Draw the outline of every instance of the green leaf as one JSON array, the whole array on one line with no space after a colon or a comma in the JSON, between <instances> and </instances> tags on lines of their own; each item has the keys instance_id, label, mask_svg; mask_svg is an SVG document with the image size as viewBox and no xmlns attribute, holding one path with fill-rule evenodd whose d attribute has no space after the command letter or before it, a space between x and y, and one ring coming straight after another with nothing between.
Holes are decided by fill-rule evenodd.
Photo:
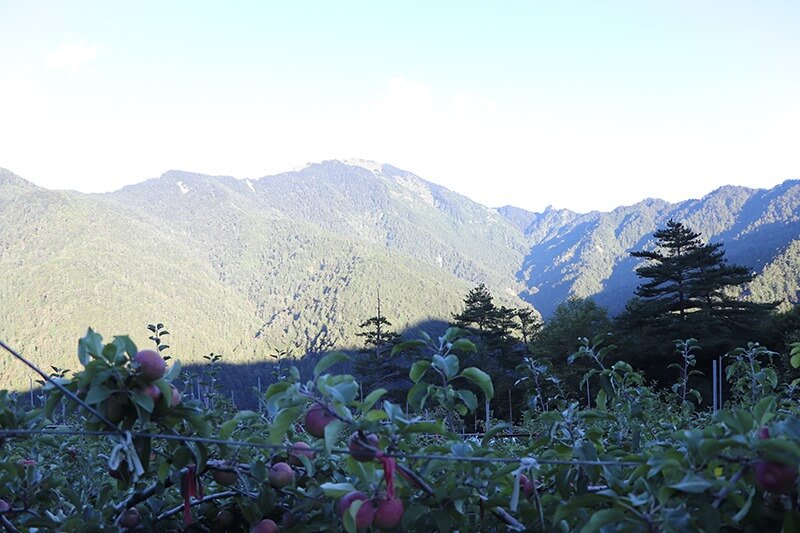
<instances>
[{"instance_id":1,"label":"green leaf","mask_svg":"<svg viewBox=\"0 0 800 533\"><path fill-rule=\"evenodd\" d=\"M443 335L443 340L452 344L455 340L469 335L468 331L464 329L456 327L449 327L446 331L444 337Z\"/></svg>"},{"instance_id":2,"label":"green leaf","mask_svg":"<svg viewBox=\"0 0 800 533\"><path fill-rule=\"evenodd\" d=\"M349 404L354 401L358 393L358 385L351 376L323 376L318 379L317 387L319 391L327 396L344 404Z\"/></svg>"},{"instance_id":3,"label":"green leaf","mask_svg":"<svg viewBox=\"0 0 800 533\"><path fill-rule=\"evenodd\" d=\"M266 481L267 475L267 469L266 465L264 461L259 458L255 463L251 464L250 473L257 481L262 482Z\"/></svg>"},{"instance_id":4,"label":"green leaf","mask_svg":"<svg viewBox=\"0 0 800 533\"><path fill-rule=\"evenodd\" d=\"M611 524L617 524L626 520L625 514L618 510L614 509L604 509L594 513L588 523L581 529L581 533L594 533L599 531L605 526Z\"/></svg>"},{"instance_id":5,"label":"green leaf","mask_svg":"<svg viewBox=\"0 0 800 533\"><path fill-rule=\"evenodd\" d=\"M47 418L52 418L52 415L56 407L60 402L62 398L63 394L59 391L54 391L49 394L46 402L44 408L44 413Z\"/></svg>"},{"instance_id":6,"label":"green leaf","mask_svg":"<svg viewBox=\"0 0 800 533\"><path fill-rule=\"evenodd\" d=\"M757 425L763 425L769 422L772 418L774 416L776 404L774 396L768 396L761 399L753 408L753 416Z\"/></svg>"},{"instance_id":7,"label":"green leaf","mask_svg":"<svg viewBox=\"0 0 800 533\"><path fill-rule=\"evenodd\" d=\"M335 483L327 482L321 484L320 487L328 498L339 498L347 494L356 490L356 488L350 483Z\"/></svg>"},{"instance_id":8,"label":"green leaf","mask_svg":"<svg viewBox=\"0 0 800 533\"><path fill-rule=\"evenodd\" d=\"M369 411L377 402L380 398L388 392L386 389L380 388L371 392L364 400L360 408L362 413Z\"/></svg>"},{"instance_id":9,"label":"green leaf","mask_svg":"<svg viewBox=\"0 0 800 533\"><path fill-rule=\"evenodd\" d=\"M476 353L477 349L473 342L465 338L461 338L452 343L451 349L461 351L461 352Z\"/></svg>"},{"instance_id":10,"label":"green leaf","mask_svg":"<svg viewBox=\"0 0 800 533\"><path fill-rule=\"evenodd\" d=\"M136 405L141 409L148 413L152 413L154 408L154 402L152 398L146 395L134 392L133 399Z\"/></svg>"},{"instance_id":11,"label":"green leaf","mask_svg":"<svg viewBox=\"0 0 800 533\"><path fill-rule=\"evenodd\" d=\"M87 404L92 405L99 403L107 399L112 393L112 391L103 385L98 385L91 388L88 393L84 400Z\"/></svg>"},{"instance_id":12,"label":"green leaf","mask_svg":"<svg viewBox=\"0 0 800 533\"><path fill-rule=\"evenodd\" d=\"M299 407L287 407L278 412L273 421L270 427L269 434L269 440L271 444L279 444L281 443L289 428L298 418L302 412Z\"/></svg>"},{"instance_id":13,"label":"green leaf","mask_svg":"<svg viewBox=\"0 0 800 533\"><path fill-rule=\"evenodd\" d=\"M471 381L480 387L485 395L486 399L491 400L494 394L494 388L490 377L483 371L475 367L470 367L462 371L461 376Z\"/></svg>"},{"instance_id":14,"label":"green leaf","mask_svg":"<svg viewBox=\"0 0 800 533\"><path fill-rule=\"evenodd\" d=\"M696 494L701 493L714 486L714 484L710 481L693 474L687 474L684 479L677 483L669 485L670 488L683 492Z\"/></svg>"},{"instance_id":15,"label":"green leaf","mask_svg":"<svg viewBox=\"0 0 800 533\"><path fill-rule=\"evenodd\" d=\"M445 372L446 378L449 380L456 376L458 372L459 368L459 361L456 356L451 354L444 358L444 362Z\"/></svg>"},{"instance_id":16,"label":"green leaf","mask_svg":"<svg viewBox=\"0 0 800 533\"><path fill-rule=\"evenodd\" d=\"M414 362L409 373L409 376L413 383L419 383L420 380L424 375L431 365L430 361L424 360Z\"/></svg>"},{"instance_id":17,"label":"green leaf","mask_svg":"<svg viewBox=\"0 0 800 533\"><path fill-rule=\"evenodd\" d=\"M364 502L360 500L357 500L352 503L348 509L343 515L343 524L347 533L357 533L356 520L357 513Z\"/></svg>"},{"instance_id":18,"label":"green leaf","mask_svg":"<svg viewBox=\"0 0 800 533\"><path fill-rule=\"evenodd\" d=\"M476 411L478 405L478 401L477 397L473 392L466 389L462 389L457 391L457 393L464 403L470 412Z\"/></svg>"},{"instance_id":19,"label":"green leaf","mask_svg":"<svg viewBox=\"0 0 800 533\"><path fill-rule=\"evenodd\" d=\"M395 355L399 353L421 349L427 346L426 342L422 340L412 340L400 343L394 346L391 353Z\"/></svg>"},{"instance_id":20,"label":"green leaf","mask_svg":"<svg viewBox=\"0 0 800 533\"><path fill-rule=\"evenodd\" d=\"M234 419L227 421L221 425L219 433L219 438L223 440L228 440L232 434L234 430L238 427L239 422Z\"/></svg>"},{"instance_id":21,"label":"green leaf","mask_svg":"<svg viewBox=\"0 0 800 533\"><path fill-rule=\"evenodd\" d=\"M253 411L249 410L244 410L237 412L234 416L233 420L239 422L247 420L253 420L259 418L259 414Z\"/></svg>"},{"instance_id":22,"label":"green leaf","mask_svg":"<svg viewBox=\"0 0 800 533\"><path fill-rule=\"evenodd\" d=\"M200 416L196 415L189 415L186 419L190 426L192 426L198 434L202 437L209 437L211 433L211 428L207 421Z\"/></svg>"},{"instance_id":23,"label":"green leaf","mask_svg":"<svg viewBox=\"0 0 800 533\"><path fill-rule=\"evenodd\" d=\"M173 366L172 366L164 377L165 381L171 382L178 378L182 368L182 366L179 360L174 360Z\"/></svg>"},{"instance_id":24,"label":"green leaf","mask_svg":"<svg viewBox=\"0 0 800 533\"><path fill-rule=\"evenodd\" d=\"M429 393L429 384L424 382L420 382L410 388L407 394L407 402L411 408L418 412L423 409Z\"/></svg>"},{"instance_id":25,"label":"green leaf","mask_svg":"<svg viewBox=\"0 0 800 533\"><path fill-rule=\"evenodd\" d=\"M482 447L487 447L493 437L511 427L508 423L500 423L493 427L488 431L484 435L481 443Z\"/></svg>"},{"instance_id":26,"label":"green leaf","mask_svg":"<svg viewBox=\"0 0 800 533\"><path fill-rule=\"evenodd\" d=\"M365 419L370 422L374 422L388 419L388 416L386 412L382 410L371 410L365 414Z\"/></svg>"},{"instance_id":27,"label":"green leaf","mask_svg":"<svg viewBox=\"0 0 800 533\"><path fill-rule=\"evenodd\" d=\"M444 420L440 420L433 422L414 422L407 425L399 432L405 436L417 433L448 435L451 433L444 427Z\"/></svg>"},{"instance_id":28,"label":"green leaf","mask_svg":"<svg viewBox=\"0 0 800 533\"><path fill-rule=\"evenodd\" d=\"M103 350L102 337L89 328L85 336L79 339L78 348L78 358L82 365L85 366L89 364L91 358L99 358Z\"/></svg>"},{"instance_id":29,"label":"green leaf","mask_svg":"<svg viewBox=\"0 0 800 533\"><path fill-rule=\"evenodd\" d=\"M350 360L349 356L343 352L338 351L329 354L322 358L317 364L314 369L314 377L316 378L322 374L325 370L338 363Z\"/></svg>"},{"instance_id":30,"label":"green leaf","mask_svg":"<svg viewBox=\"0 0 800 533\"><path fill-rule=\"evenodd\" d=\"M330 454L335 444L337 439L345 424L340 419L336 419L326 424L324 431L324 440L327 453Z\"/></svg>"}]
</instances>

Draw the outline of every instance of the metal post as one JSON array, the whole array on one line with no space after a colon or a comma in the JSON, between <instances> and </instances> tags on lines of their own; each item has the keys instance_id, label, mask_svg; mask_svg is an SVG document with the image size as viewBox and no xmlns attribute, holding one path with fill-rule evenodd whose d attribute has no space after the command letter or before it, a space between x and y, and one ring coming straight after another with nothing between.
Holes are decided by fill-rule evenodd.
<instances>
[{"instance_id":1,"label":"metal post","mask_svg":"<svg viewBox=\"0 0 800 533\"><path fill-rule=\"evenodd\" d=\"M35 405L34 404L34 396L32 382L32 378L29 378L30 403L32 409Z\"/></svg>"},{"instance_id":2,"label":"metal post","mask_svg":"<svg viewBox=\"0 0 800 533\"><path fill-rule=\"evenodd\" d=\"M723 403L723 386L724 382L723 365L723 356L719 356L719 362L718 366L719 374L718 382L719 386L719 391L718 395L719 405L720 409L722 409Z\"/></svg>"},{"instance_id":3,"label":"metal post","mask_svg":"<svg viewBox=\"0 0 800 533\"><path fill-rule=\"evenodd\" d=\"M510 390L508 391L509 401L509 424L513 426L513 415L512 408L513 410L512 403L512 391Z\"/></svg>"},{"instance_id":4,"label":"metal post","mask_svg":"<svg viewBox=\"0 0 800 533\"><path fill-rule=\"evenodd\" d=\"M712 381L713 395L712 412L716 413L718 405L718 392L719 390L717 380L718 380L717 365L717 360L712 360Z\"/></svg>"},{"instance_id":5,"label":"metal post","mask_svg":"<svg viewBox=\"0 0 800 533\"><path fill-rule=\"evenodd\" d=\"M589 381L587 378L586 384L587 404L587 408L591 408L591 401L590 388Z\"/></svg>"},{"instance_id":6,"label":"metal post","mask_svg":"<svg viewBox=\"0 0 800 533\"><path fill-rule=\"evenodd\" d=\"M488 432L490 428L490 408L489 401L487 398L485 401L485 427L484 432Z\"/></svg>"}]
</instances>

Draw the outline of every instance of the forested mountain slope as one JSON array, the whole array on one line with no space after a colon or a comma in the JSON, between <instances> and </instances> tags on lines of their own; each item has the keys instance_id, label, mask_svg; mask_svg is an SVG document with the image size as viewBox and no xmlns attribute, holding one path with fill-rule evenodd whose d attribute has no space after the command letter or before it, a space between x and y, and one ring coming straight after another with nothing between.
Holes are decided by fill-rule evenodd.
<instances>
[{"instance_id":1,"label":"forested mountain slope","mask_svg":"<svg viewBox=\"0 0 800 533\"><path fill-rule=\"evenodd\" d=\"M671 219L681 221L712 242L724 242L727 260L753 268L759 274L752 286L744 289L757 299L797 301L800 278L795 252L800 238L800 181L786 181L770 191L729 186L720 188L700 199L674 203L650 199L606 213L577 214L564 210L547 210L542 213L522 213L517 209L504 208L499 210L518 226L523 222L522 230L529 240L530 247L519 273L528 288L526 298L546 316L566 297L591 297L614 313L621 311L638 283L634 270L639 263L628 252L652 246L652 233Z\"/></svg>"},{"instance_id":2,"label":"forested mountain slope","mask_svg":"<svg viewBox=\"0 0 800 533\"><path fill-rule=\"evenodd\" d=\"M550 207L540 214L513 207L491 209L395 167L363 161L325 161L292 172L251 180L170 171L161 176L105 195L46 190L0 168L0 336L45 366L72 365L76 340L91 325L107 336L131 332L138 343L148 344L146 324L161 320L171 330L172 355L194 363L210 352L222 353L227 364L261 361L281 349L297 355L360 344L358 324L373 315L379 288L385 314L398 331L431 320L449 320L470 288L484 282L502 305L525 306L525 299L546 316L565 298L591 296L615 313L621 310L638 283L629 251L652 246L652 233L674 217L714 241L724 241L729 261L746 265L761 273L747 291L755 299L796 301L800 287L800 182L790 181L767 191L725 186L700 199L673 204L651 199L605 213L578 213ZM0 387L27 385L28 371L6 357L0 357Z\"/></svg>"},{"instance_id":3,"label":"forested mountain slope","mask_svg":"<svg viewBox=\"0 0 800 533\"><path fill-rule=\"evenodd\" d=\"M161 321L170 327L172 354L186 361L198 361L211 352L222 353L228 363L260 361L276 351L287 350L297 355L360 344L358 323L373 315L378 288L383 299L383 312L399 330L430 320L448 320L472 285L485 281L508 305L527 305L517 298L516 266L525 251L524 237L496 212L397 169L386 167L386 174L339 162L329 162L292 174L247 181L174 171L110 194L91 195L41 189L6 171L0 184L0 336L44 365L65 366L73 364L76 339L91 325L107 336L131 331L138 342L147 344L145 324ZM0 387L27 385L27 369L5 357L0 359Z\"/></svg>"}]
</instances>

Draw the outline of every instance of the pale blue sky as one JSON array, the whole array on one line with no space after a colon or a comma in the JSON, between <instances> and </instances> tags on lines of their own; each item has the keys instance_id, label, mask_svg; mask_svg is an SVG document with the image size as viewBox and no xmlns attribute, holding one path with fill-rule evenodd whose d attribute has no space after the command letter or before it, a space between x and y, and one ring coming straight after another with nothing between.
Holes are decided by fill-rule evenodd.
<instances>
[{"instance_id":1,"label":"pale blue sky","mask_svg":"<svg viewBox=\"0 0 800 533\"><path fill-rule=\"evenodd\" d=\"M100 192L153 177L171 168L246 178L260 177L324 159L364 158L397 165L493 207L508 203L537 210L549 204L578 210L605 209L653 196L673 200L700 196L725 183L767 187L800 173L800 2L675 1L583 2L49 2L0 0L0 164L42 186Z\"/></svg>"}]
</instances>

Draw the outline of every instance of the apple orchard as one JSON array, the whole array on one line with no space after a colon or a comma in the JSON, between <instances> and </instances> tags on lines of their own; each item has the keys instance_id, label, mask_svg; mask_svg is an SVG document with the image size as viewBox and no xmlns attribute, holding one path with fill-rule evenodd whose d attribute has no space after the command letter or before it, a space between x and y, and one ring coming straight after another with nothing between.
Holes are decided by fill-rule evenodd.
<instances>
[{"instance_id":1,"label":"apple orchard","mask_svg":"<svg viewBox=\"0 0 800 533\"><path fill-rule=\"evenodd\" d=\"M262 396L258 410L237 411L221 394L211 410L181 394L178 387L181 364L166 360L161 349L139 349L124 335L107 343L91 329L79 342L80 372L45 377L43 409L26 409L7 391L0 392L0 529L7 531L239 531L243 532L384 531L648 531L799 531L798 468L800 461L799 383L782 383L770 366L774 354L753 343L727 354L728 403L715 413L688 400L684 389L656 389L624 362L607 362L614 348L601 339L586 340L570 360L584 359L593 365L586 375L603 383L590 402L567 397L536 398L517 427L494 421L479 435L462 435L460 420L476 415L495 392L490 377L477 367L461 368L459 356L476 350L463 329L451 328L441 337L402 342L394 350L416 353L409 375L412 384L403 407L388 400L384 389L362 390L353 376L331 371L348 356L337 351L324 357L304 381L296 368L287 368ZM520 370L532 384L548 378L550 369L540 361L527 360ZM800 343L791 352L792 366L800 366ZM29 365L23 356L3 344L8 352Z\"/></svg>"}]
</instances>

